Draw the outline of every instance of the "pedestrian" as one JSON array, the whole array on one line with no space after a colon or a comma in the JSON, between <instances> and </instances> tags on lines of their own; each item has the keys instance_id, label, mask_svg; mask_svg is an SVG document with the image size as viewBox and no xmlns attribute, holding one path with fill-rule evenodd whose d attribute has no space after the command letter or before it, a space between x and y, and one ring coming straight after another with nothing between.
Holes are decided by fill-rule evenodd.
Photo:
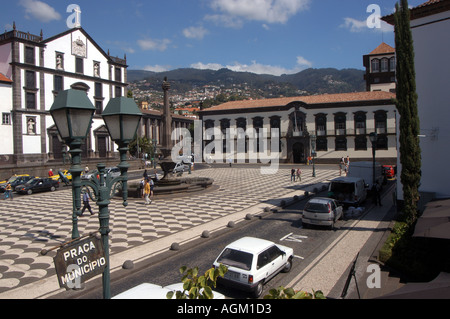
<instances>
[{"instance_id":1,"label":"pedestrian","mask_svg":"<svg viewBox=\"0 0 450 319\"><path fill-rule=\"evenodd\" d=\"M89 195L87 191L83 193L83 208L81 212L81 215L82 217L84 212L87 208L92 216L94 214L90 205L89 200Z\"/></svg>"},{"instance_id":2,"label":"pedestrian","mask_svg":"<svg viewBox=\"0 0 450 319\"><path fill-rule=\"evenodd\" d=\"M138 197L143 198L144 196L144 192L145 180L147 179L143 178L142 179L139 184L138 195Z\"/></svg>"},{"instance_id":3,"label":"pedestrian","mask_svg":"<svg viewBox=\"0 0 450 319\"><path fill-rule=\"evenodd\" d=\"M12 187L10 183L7 183L5 190L5 199L10 198L12 200L13 200L12 189Z\"/></svg>"},{"instance_id":4,"label":"pedestrian","mask_svg":"<svg viewBox=\"0 0 450 319\"><path fill-rule=\"evenodd\" d=\"M147 169L145 169L143 174L143 178L146 179L148 179L148 174Z\"/></svg>"},{"instance_id":5,"label":"pedestrian","mask_svg":"<svg viewBox=\"0 0 450 319\"><path fill-rule=\"evenodd\" d=\"M50 177L54 176L54 174L51 168L50 168L48 172L48 176Z\"/></svg>"},{"instance_id":6,"label":"pedestrian","mask_svg":"<svg viewBox=\"0 0 450 319\"><path fill-rule=\"evenodd\" d=\"M150 204L152 203L154 194L154 182L150 177L149 181L150 187Z\"/></svg>"},{"instance_id":7,"label":"pedestrian","mask_svg":"<svg viewBox=\"0 0 450 319\"><path fill-rule=\"evenodd\" d=\"M381 202L380 185L377 183L375 183L372 188L373 195L374 197L374 201L375 205L377 205L382 206Z\"/></svg>"},{"instance_id":8,"label":"pedestrian","mask_svg":"<svg viewBox=\"0 0 450 319\"><path fill-rule=\"evenodd\" d=\"M295 183L295 172L296 174L295 168L292 168L291 171L291 182L294 181Z\"/></svg>"},{"instance_id":9,"label":"pedestrian","mask_svg":"<svg viewBox=\"0 0 450 319\"><path fill-rule=\"evenodd\" d=\"M150 189L150 185L148 181L149 180L145 180L144 191L145 205L150 204L149 196L151 191Z\"/></svg>"},{"instance_id":10,"label":"pedestrian","mask_svg":"<svg viewBox=\"0 0 450 319\"><path fill-rule=\"evenodd\" d=\"M342 155L340 162L339 167L340 175L339 173L340 177L342 174L342 170L345 170L345 161L343 156Z\"/></svg>"},{"instance_id":11,"label":"pedestrian","mask_svg":"<svg viewBox=\"0 0 450 319\"><path fill-rule=\"evenodd\" d=\"M302 169L298 168L296 173L297 175L297 180L300 181L301 181L301 170Z\"/></svg>"}]
</instances>

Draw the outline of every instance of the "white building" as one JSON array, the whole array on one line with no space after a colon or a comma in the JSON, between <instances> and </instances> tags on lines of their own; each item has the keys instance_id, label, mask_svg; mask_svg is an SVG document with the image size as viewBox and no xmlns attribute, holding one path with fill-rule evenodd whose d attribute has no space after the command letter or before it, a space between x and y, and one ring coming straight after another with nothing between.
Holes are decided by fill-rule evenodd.
<instances>
[{"instance_id":1,"label":"white building","mask_svg":"<svg viewBox=\"0 0 450 319\"><path fill-rule=\"evenodd\" d=\"M395 93L380 91L340 94L331 94L259 100L235 101L226 103L200 111L199 114L203 124L203 132L215 127L217 133L213 138L204 133L204 147L211 151L212 146L207 146L214 140L217 146L212 150L216 155L221 153L222 158L215 158L219 161L239 161L252 162L256 159L262 162L277 155L280 162L297 163L304 163L313 153L315 141L316 161L323 163L339 163L340 158L349 156L351 160L363 160L372 159L372 146L368 136L371 132L378 132L377 149L377 160L395 164L397 156L396 133L396 109L393 103ZM258 135L265 131L265 135L253 138L248 133L245 138L236 134L227 139L226 132L237 132L240 128L242 133L254 130ZM278 155L274 154L272 146L273 141L279 144ZM276 130L277 140L272 139L273 130ZM269 140L266 144L259 144L261 140ZM238 149L240 142L242 147Z\"/></svg>"},{"instance_id":2,"label":"white building","mask_svg":"<svg viewBox=\"0 0 450 319\"><path fill-rule=\"evenodd\" d=\"M0 81L0 86L2 121L1 131L4 143L0 145L0 163L3 168L8 167L15 171L25 167L46 165L54 160L60 165L63 154L63 147L58 138L57 131L49 111L58 92L71 88L85 91L97 109L93 121L89 135L83 147L83 159L106 159L114 157L116 148L110 139L101 116L103 110L111 98L125 95L127 86L127 69L126 58L120 59L111 56L100 48L84 29L77 27L47 39L43 38L42 33L38 36L16 30L15 25L13 30L0 35L0 73L6 77L6 81Z\"/></svg>"},{"instance_id":3,"label":"white building","mask_svg":"<svg viewBox=\"0 0 450 319\"><path fill-rule=\"evenodd\" d=\"M419 190L423 192L435 193L436 198L450 198L450 171L449 167L450 159L450 151L448 144L450 137L450 90L448 77L450 72L450 0L430 0L417 7L411 9L411 27L414 44L415 58L416 81L418 98L418 112L420 120L421 134L420 142L422 162L422 177ZM398 189L399 199L403 199L402 186L399 182ZM393 25L393 15L383 18ZM399 162L399 173L401 168Z\"/></svg>"}]
</instances>

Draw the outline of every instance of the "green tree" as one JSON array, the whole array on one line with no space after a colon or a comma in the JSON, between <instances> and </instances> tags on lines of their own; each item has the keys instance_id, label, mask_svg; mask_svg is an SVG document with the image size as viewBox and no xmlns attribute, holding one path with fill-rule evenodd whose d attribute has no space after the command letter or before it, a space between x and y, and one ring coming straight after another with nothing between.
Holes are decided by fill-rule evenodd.
<instances>
[{"instance_id":1,"label":"green tree","mask_svg":"<svg viewBox=\"0 0 450 319\"><path fill-rule=\"evenodd\" d=\"M132 155L136 156L140 153L140 157L142 158L141 154L145 153L150 155L150 157L154 157L154 148L151 141L146 137L139 137L129 143L129 151ZM139 152L138 153L138 147L139 145Z\"/></svg>"},{"instance_id":2,"label":"green tree","mask_svg":"<svg viewBox=\"0 0 450 319\"><path fill-rule=\"evenodd\" d=\"M188 269L186 266L180 267L180 273L184 276L182 277L183 287L183 291L169 292L166 294L167 299L172 299L175 294L176 299L213 299L214 297L212 290L213 286L215 289L218 276L223 277L228 270L225 265L220 264L219 268L211 268L205 272L205 274L199 277L199 271L198 267Z\"/></svg>"},{"instance_id":3,"label":"green tree","mask_svg":"<svg viewBox=\"0 0 450 319\"><path fill-rule=\"evenodd\" d=\"M313 291L313 293L309 293L304 291L296 291L292 288L284 288L283 286L279 286L281 287L270 289L270 290L268 295L264 296L264 299L326 299L322 292L323 291Z\"/></svg>"},{"instance_id":4,"label":"green tree","mask_svg":"<svg viewBox=\"0 0 450 319\"><path fill-rule=\"evenodd\" d=\"M400 122L399 126L400 134L399 138L400 142L400 161L402 166L401 177L401 181L403 186L404 202L404 207L403 209L405 221L411 224L417 219L417 203L419 199L419 188L421 177L421 153L419 140L420 128L420 123L418 115L417 98L415 76L414 54L413 41L410 26L410 13L407 0L401 0L400 5L396 3L396 11L394 15L395 21L395 37L397 60L397 90L396 105L400 115Z\"/></svg>"}]
</instances>

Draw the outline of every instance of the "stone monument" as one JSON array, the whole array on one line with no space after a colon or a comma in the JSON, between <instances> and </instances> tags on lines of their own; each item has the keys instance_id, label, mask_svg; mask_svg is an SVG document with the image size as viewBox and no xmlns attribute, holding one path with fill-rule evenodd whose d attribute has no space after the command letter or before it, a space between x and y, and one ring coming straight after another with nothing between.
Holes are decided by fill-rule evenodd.
<instances>
[{"instance_id":1,"label":"stone monument","mask_svg":"<svg viewBox=\"0 0 450 319\"><path fill-rule=\"evenodd\" d=\"M171 152L173 147L171 136L172 132L172 116L170 111L169 92L170 88L170 84L165 76L162 87L164 94L164 102L162 122L163 129L162 133L161 146L160 150L163 157L160 161L160 165L164 173L164 177L158 182L165 183L176 183L177 180L174 178L173 171L176 165L171 156Z\"/></svg>"}]
</instances>

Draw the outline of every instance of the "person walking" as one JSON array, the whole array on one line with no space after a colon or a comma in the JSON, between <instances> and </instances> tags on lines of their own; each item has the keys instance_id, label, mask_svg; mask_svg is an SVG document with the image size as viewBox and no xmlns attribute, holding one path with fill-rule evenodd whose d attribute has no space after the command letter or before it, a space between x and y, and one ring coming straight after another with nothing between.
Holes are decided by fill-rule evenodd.
<instances>
[{"instance_id":1,"label":"person walking","mask_svg":"<svg viewBox=\"0 0 450 319\"><path fill-rule=\"evenodd\" d=\"M149 177L150 191L150 204L152 203L154 194L154 181L150 178Z\"/></svg>"},{"instance_id":2,"label":"person walking","mask_svg":"<svg viewBox=\"0 0 450 319\"><path fill-rule=\"evenodd\" d=\"M342 170L345 170L345 162L344 157L341 157L340 163L339 166L339 173L340 171L339 176L343 175L342 174Z\"/></svg>"},{"instance_id":3,"label":"person walking","mask_svg":"<svg viewBox=\"0 0 450 319\"><path fill-rule=\"evenodd\" d=\"M145 205L146 205L151 203L149 199L150 193L151 192L150 185L148 181L149 180L145 180L144 191Z\"/></svg>"},{"instance_id":4,"label":"person walking","mask_svg":"<svg viewBox=\"0 0 450 319\"><path fill-rule=\"evenodd\" d=\"M12 200L13 200L12 189L12 187L10 183L7 183L5 190L5 199L10 198Z\"/></svg>"},{"instance_id":5,"label":"person walking","mask_svg":"<svg viewBox=\"0 0 450 319\"><path fill-rule=\"evenodd\" d=\"M302 169L298 168L296 173L297 175L297 180L300 181L301 181L301 170Z\"/></svg>"},{"instance_id":6,"label":"person walking","mask_svg":"<svg viewBox=\"0 0 450 319\"><path fill-rule=\"evenodd\" d=\"M374 202L376 206L378 206L376 205L382 206L381 201L381 191L380 187L377 182L376 184L373 185L372 189L374 198Z\"/></svg>"},{"instance_id":7,"label":"person walking","mask_svg":"<svg viewBox=\"0 0 450 319\"><path fill-rule=\"evenodd\" d=\"M51 168L50 168L48 172L48 176L50 177L54 176L54 174Z\"/></svg>"},{"instance_id":8,"label":"person walking","mask_svg":"<svg viewBox=\"0 0 450 319\"><path fill-rule=\"evenodd\" d=\"M296 174L295 168L292 168L291 171L291 182L294 181L295 183L295 172Z\"/></svg>"},{"instance_id":9,"label":"person walking","mask_svg":"<svg viewBox=\"0 0 450 319\"><path fill-rule=\"evenodd\" d=\"M93 215L94 214L90 205L89 200L89 196L88 192L84 192L83 195L83 208L81 212L81 216L83 216L85 210L88 209L91 215Z\"/></svg>"}]
</instances>

